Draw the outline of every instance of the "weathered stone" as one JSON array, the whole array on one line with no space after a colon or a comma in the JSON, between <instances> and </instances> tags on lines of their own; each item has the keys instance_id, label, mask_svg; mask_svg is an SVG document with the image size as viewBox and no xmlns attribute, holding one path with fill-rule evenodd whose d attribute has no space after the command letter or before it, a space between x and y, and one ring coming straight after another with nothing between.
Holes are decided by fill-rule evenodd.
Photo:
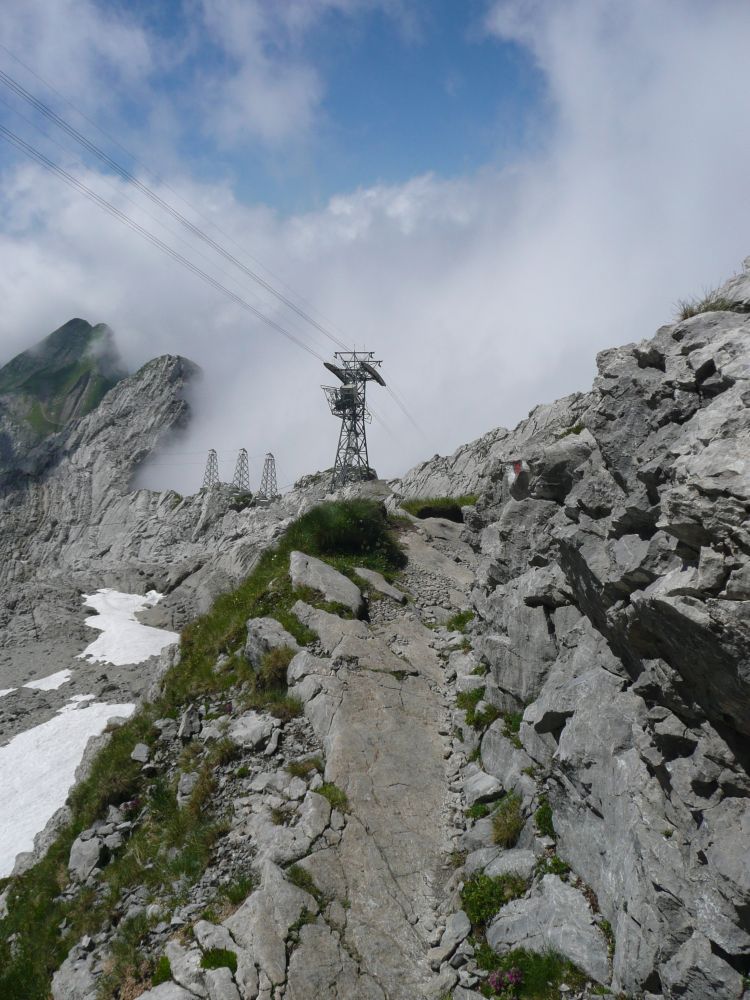
<instances>
[{"instance_id":1,"label":"weathered stone","mask_svg":"<svg viewBox=\"0 0 750 1000\"><path fill-rule=\"evenodd\" d=\"M250 710L231 722L228 732L228 737L240 746L255 749L265 746L275 728L279 725L272 717Z\"/></svg>"},{"instance_id":2,"label":"weathered stone","mask_svg":"<svg viewBox=\"0 0 750 1000\"><path fill-rule=\"evenodd\" d=\"M235 983L231 972L229 968L218 968L205 971L205 981L207 990L208 1000L241 1000L240 994Z\"/></svg>"},{"instance_id":3,"label":"weathered stone","mask_svg":"<svg viewBox=\"0 0 750 1000\"><path fill-rule=\"evenodd\" d=\"M176 983L197 996L204 998L208 995L205 979L205 971L201 966L201 951L195 947L185 949L178 941L168 941L164 951L169 961L172 975Z\"/></svg>"},{"instance_id":4,"label":"weathered stone","mask_svg":"<svg viewBox=\"0 0 750 1000\"><path fill-rule=\"evenodd\" d=\"M185 772L180 775L177 786L177 802L180 807L186 805L198 781L199 776L198 772Z\"/></svg>"},{"instance_id":5,"label":"weathered stone","mask_svg":"<svg viewBox=\"0 0 750 1000\"><path fill-rule=\"evenodd\" d=\"M355 616L359 614L362 604L361 591L353 582L326 563L314 557L295 551L290 555L290 576L294 587L308 587L321 593L326 601L346 606Z\"/></svg>"},{"instance_id":6,"label":"weathered stone","mask_svg":"<svg viewBox=\"0 0 750 1000\"><path fill-rule=\"evenodd\" d=\"M503 785L494 777L481 770L477 770L465 778L463 788L464 797L468 806L478 803L490 802L502 795Z\"/></svg>"},{"instance_id":7,"label":"weathered stone","mask_svg":"<svg viewBox=\"0 0 750 1000\"><path fill-rule=\"evenodd\" d=\"M502 851L488 863L484 869L486 875L493 877L510 873L517 874L525 878L530 879L537 865L537 859L533 851L520 848L515 848L510 850Z\"/></svg>"},{"instance_id":8,"label":"weathered stone","mask_svg":"<svg viewBox=\"0 0 750 1000\"><path fill-rule=\"evenodd\" d=\"M696 931L679 949L662 968L662 983L666 996L688 1000L704 1000L709 997L719 1000L739 1000L745 993L742 976L719 956L712 952L708 938Z\"/></svg>"},{"instance_id":9,"label":"weathered stone","mask_svg":"<svg viewBox=\"0 0 750 1000\"><path fill-rule=\"evenodd\" d=\"M247 637L244 650L245 656L252 666L257 670L266 654L272 649L286 647L298 652L300 648L296 640L276 619L269 617L249 619L247 623Z\"/></svg>"},{"instance_id":10,"label":"weathered stone","mask_svg":"<svg viewBox=\"0 0 750 1000\"><path fill-rule=\"evenodd\" d=\"M136 744L136 745L131 753L131 759L137 762L144 764L148 762L150 755L150 750L147 744L141 743Z\"/></svg>"},{"instance_id":11,"label":"weathered stone","mask_svg":"<svg viewBox=\"0 0 750 1000\"><path fill-rule=\"evenodd\" d=\"M190 705L184 712L181 717L177 735L183 742L187 742L194 736L200 733L202 724L199 712L196 706Z\"/></svg>"},{"instance_id":12,"label":"weathered stone","mask_svg":"<svg viewBox=\"0 0 750 1000\"><path fill-rule=\"evenodd\" d=\"M582 895L554 875L545 875L538 890L528 897L507 903L488 927L487 938L489 946L501 954L518 947L541 953L552 950L563 954L599 983L609 982L609 961L606 941L594 922L592 913Z\"/></svg>"},{"instance_id":13,"label":"weathered stone","mask_svg":"<svg viewBox=\"0 0 750 1000\"><path fill-rule=\"evenodd\" d=\"M400 604L404 604L407 599L406 595L397 588L388 583L382 575L376 571L358 566L355 570L356 574L378 592L390 598Z\"/></svg>"},{"instance_id":14,"label":"weathered stone","mask_svg":"<svg viewBox=\"0 0 750 1000\"><path fill-rule=\"evenodd\" d=\"M196 995L173 982L166 982L140 995L143 1000L190 1000Z\"/></svg>"},{"instance_id":15,"label":"weathered stone","mask_svg":"<svg viewBox=\"0 0 750 1000\"><path fill-rule=\"evenodd\" d=\"M95 836L86 837L84 832L72 844L69 856L68 867L71 877L78 881L84 881L102 862L105 856L102 842Z\"/></svg>"}]
</instances>

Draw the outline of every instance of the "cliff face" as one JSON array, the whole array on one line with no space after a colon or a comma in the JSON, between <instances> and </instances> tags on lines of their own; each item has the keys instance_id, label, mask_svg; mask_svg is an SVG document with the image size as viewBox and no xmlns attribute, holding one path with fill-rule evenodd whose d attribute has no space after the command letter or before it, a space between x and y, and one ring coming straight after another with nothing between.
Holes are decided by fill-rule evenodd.
<instances>
[{"instance_id":1,"label":"cliff face","mask_svg":"<svg viewBox=\"0 0 750 1000\"><path fill-rule=\"evenodd\" d=\"M431 491L458 494L484 483L488 493L470 519L470 540L481 559L473 600L478 616L474 646L490 669L484 696L504 713L523 712L517 740L510 740L502 718L491 726L481 741L482 768L522 796L528 815L546 795L551 805L558 855L588 884L614 934L614 989L676 997L740 997L750 964L750 907L748 735L750 731L750 409L750 270L719 290L730 311L709 312L660 329L652 340L604 352L598 358L599 375L591 392L537 410L513 432L494 431L488 464L487 436L451 458L424 463L396 486L406 496ZM499 916L487 935L490 943L508 942L508 917Z\"/></svg>"}]
</instances>

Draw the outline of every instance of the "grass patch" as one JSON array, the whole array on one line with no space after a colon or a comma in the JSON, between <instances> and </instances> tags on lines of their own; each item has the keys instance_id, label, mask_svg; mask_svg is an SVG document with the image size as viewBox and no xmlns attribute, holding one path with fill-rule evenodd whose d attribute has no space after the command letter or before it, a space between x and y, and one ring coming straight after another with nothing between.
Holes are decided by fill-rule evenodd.
<instances>
[{"instance_id":1,"label":"grass patch","mask_svg":"<svg viewBox=\"0 0 750 1000\"><path fill-rule=\"evenodd\" d=\"M477 710L479 703L484 699L485 687L479 687L466 692L459 692L456 698L457 706L465 711L467 724L473 728L480 731L485 729L500 716L500 711L494 706L487 703L481 711Z\"/></svg>"},{"instance_id":2,"label":"grass patch","mask_svg":"<svg viewBox=\"0 0 750 1000\"><path fill-rule=\"evenodd\" d=\"M553 874L559 876L563 881L567 881L569 875L571 870L570 866L555 854L542 859L539 863L536 870L539 875Z\"/></svg>"},{"instance_id":3,"label":"grass patch","mask_svg":"<svg viewBox=\"0 0 750 1000\"><path fill-rule=\"evenodd\" d=\"M522 743L519 735L521 722L524 714L520 712L506 712L503 717L504 719L504 736L518 749L522 749Z\"/></svg>"},{"instance_id":4,"label":"grass patch","mask_svg":"<svg viewBox=\"0 0 750 1000\"><path fill-rule=\"evenodd\" d=\"M236 953L228 949L214 948L204 952L200 963L202 968L207 969L229 968L232 974L236 973L238 963Z\"/></svg>"},{"instance_id":5,"label":"grass patch","mask_svg":"<svg viewBox=\"0 0 750 1000\"><path fill-rule=\"evenodd\" d=\"M488 971L509 971L517 968L521 974L521 985L516 988L518 997L524 1000L559 1000L561 984L566 984L574 991L583 988L588 980L585 974L568 960L554 952L538 953L517 949L499 957L485 942L477 945L475 957L479 967ZM490 992L485 992L484 996L492 996Z\"/></svg>"},{"instance_id":6,"label":"grass patch","mask_svg":"<svg viewBox=\"0 0 750 1000\"><path fill-rule=\"evenodd\" d=\"M557 436L557 440L560 440L568 436L581 434L586 427L581 423L577 423L565 429Z\"/></svg>"},{"instance_id":7,"label":"grass patch","mask_svg":"<svg viewBox=\"0 0 750 1000\"><path fill-rule=\"evenodd\" d=\"M320 890L307 870L296 864L292 864L286 871L287 880L298 888L306 892L315 899L319 906L322 908L329 902L321 890Z\"/></svg>"},{"instance_id":8,"label":"grass patch","mask_svg":"<svg viewBox=\"0 0 750 1000\"><path fill-rule=\"evenodd\" d=\"M483 803L475 803L464 811L466 818L473 820L484 818L490 814L492 810L490 805Z\"/></svg>"},{"instance_id":9,"label":"grass patch","mask_svg":"<svg viewBox=\"0 0 750 1000\"><path fill-rule=\"evenodd\" d=\"M285 768L288 773L294 777L306 778L311 774L315 772L323 774L324 766L320 757L314 756L303 760L290 762Z\"/></svg>"},{"instance_id":10,"label":"grass patch","mask_svg":"<svg viewBox=\"0 0 750 1000\"><path fill-rule=\"evenodd\" d=\"M415 498L402 501L400 506L415 517L421 519L433 517L439 517L459 523L463 523L463 514L461 508L465 506L472 506L476 504L478 496L473 493L456 497L433 497Z\"/></svg>"},{"instance_id":11,"label":"grass patch","mask_svg":"<svg viewBox=\"0 0 750 1000\"><path fill-rule=\"evenodd\" d=\"M257 686L251 666L238 651L244 646L247 618L272 615L304 646L315 637L290 612L297 598L288 575L289 553L296 548L326 559L342 571L353 572L354 565L365 565L393 578L406 561L384 507L373 501L358 500L317 506L291 525L273 550L262 555L249 577L232 592L219 596L209 611L190 624L182 633L180 662L165 675L161 697L145 705L122 726L111 729L109 744L95 757L89 776L68 797L73 817L38 864L9 883L7 918L0 920L0 996L20 1000L48 1000L51 977L71 948L84 934L97 935L126 891L141 885L161 899L166 909L185 903L190 888L206 870L218 840L228 831L226 820L212 807L216 768L238 752L229 741L220 741L210 752L196 743L185 755L186 770L198 771L198 782L185 808L177 807L175 783L147 777L129 756L136 742L154 745L154 719L176 717L190 704L232 689L241 691L236 703L265 709L284 721L300 714L303 706L279 683L281 667L277 661ZM70 899L60 893L68 883L67 863L73 839L105 814L109 805L118 805L137 825L131 837L100 875L101 898L85 887ZM147 985L155 970L143 957L143 932L139 925L119 927L106 985L108 997L129 991L136 997L140 984ZM226 891L231 903L240 904L253 888L249 881ZM334 806L347 808L346 795L334 786L327 786ZM222 653L228 658L220 675L212 669Z\"/></svg>"},{"instance_id":12,"label":"grass patch","mask_svg":"<svg viewBox=\"0 0 750 1000\"><path fill-rule=\"evenodd\" d=\"M743 313L747 311L731 300L719 295L717 288L709 291L705 291L702 296L684 300L678 300L676 317L680 322L703 313L717 311L729 311Z\"/></svg>"},{"instance_id":13,"label":"grass patch","mask_svg":"<svg viewBox=\"0 0 750 1000\"><path fill-rule=\"evenodd\" d=\"M253 890L254 886L252 875L244 875L236 878L234 882L223 889L223 894L230 903L235 906L241 905Z\"/></svg>"},{"instance_id":14,"label":"grass patch","mask_svg":"<svg viewBox=\"0 0 750 1000\"><path fill-rule=\"evenodd\" d=\"M151 981L152 988L163 983L171 981L172 977L172 972L170 962L166 955L164 955L157 961Z\"/></svg>"},{"instance_id":15,"label":"grass patch","mask_svg":"<svg viewBox=\"0 0 750 1000\"><path fill-rule=\"evenodd\" d=\"M456 614L447 621L445 626L448 631L456 631L465 633L469 624L475 617L475 613L471 610L467 609Z\"/></svg>"},{"instance_id":16,"label":"grass patch","mask_svg":"<svg viewBox=\"0 0 750 1000\"><path fill-rule=\"evenodd\" d=\"M462 906L475 929L483 929L505 904L523 895L528 887L526 880L519 875L510 873L492 877L477 872L467 880L461 892Z\"/></svg>"},{"instance_id":17,"label":"grass patch","mask_svg":"<svg viewBox=\"0 0 750 1000\"><path fill-rule=\"evenodd\" d=\"M524 820L521 809L521 796L514 792L508 794L501 799L493 815L493 839L495 843L504 848L514 847L517 842L524 825Z\"/></svg>"},{"instance_id":18,"label":"grass patch","mask_svg":"<svg viewBox=\"0 0 750 1000\"><path fill-rule=\"evenodd\" d=\"M287 669L295 655L295 650L288 646L280 646L269 650L263 657L258 668L256 679L256 687L261 691L275 689L286 685Z\"/></svg>"},{"instance_id":19,"label":"grass patch","mask_svg":"<svg viewBox=\"0 0 750 1000\"><path fill-rule=\"evenodd\" d=\"M323 795L329 802L332 808L338 809L340 812L345 813L349 811L349 804L347 795L343 790L333 783L329 782L324 782L317 790L318 794Z\"/></svg>"},{"instance_id":20,"label":"grass patch","mask_svg":"<svg viewBox=\"0 0 750 1000\"><path fill-rule=\"evenodd\" d=\"M540 800L540 804L535 813L535 822L537 829L542 836L547 836L555 840L556 836L553 823L552 809L547 796L542 796Z\"/></svg>"}]
</instances>

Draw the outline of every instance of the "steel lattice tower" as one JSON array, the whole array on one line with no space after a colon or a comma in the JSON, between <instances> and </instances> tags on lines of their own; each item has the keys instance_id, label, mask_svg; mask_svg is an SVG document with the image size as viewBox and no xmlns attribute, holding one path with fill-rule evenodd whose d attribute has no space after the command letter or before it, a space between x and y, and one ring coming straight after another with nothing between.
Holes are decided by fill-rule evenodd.
<instances>
[{"instance_id":1,"label":"steel lattice tower","mask_svg":"<svg viewBox=\"0 0 750 1000\"><path fill-rule=\"evenodd\" d=\"M273 500L278 499L280 495L278 491L275 461L274 455L269 452L265 457L262 475L261 482L256 498L262 500Z\"/></svg>"},{"instance_id":2,"label":"steel lattice tower","mask_svg":"<svg viewBox=\"0 0 750 1000\"><path fill-rule=\"evenodd\" d=\"M337 352L335 356L341 364L324 363L326 368L338 377L343 386L323 387L332 415L341 419L341 427L330 489L335 490L349 482L375 479L377 474L369 465L366 435L366 424L372 421L366 406L366 387L369 380L385 386L385 382L377 369L383 362L374 360L373 351Z\"/></svg>"},{"instance_id":3,"label":"steel lattice tower","mask_svg":"<svg viewBox=\"0 0 750 1000\"><path fill-rule=\"evenodd\" d=\"M232 485L236 489L242 492L248 493L250 489L249 463L247 451L245 448L241 448L238 455Z\"/></svg>"},{"instance_id":4,"label":"steel lattice tower","mask_svg":"<svg viewBox=\"0 0 750 1000\"><path fill-rule=\"evenodd\" d=\"M203 481L202 488L211 488L219 484L219 474L217 453L215 449L210 449L208 455Z\"/></svg>"}]
</instances>

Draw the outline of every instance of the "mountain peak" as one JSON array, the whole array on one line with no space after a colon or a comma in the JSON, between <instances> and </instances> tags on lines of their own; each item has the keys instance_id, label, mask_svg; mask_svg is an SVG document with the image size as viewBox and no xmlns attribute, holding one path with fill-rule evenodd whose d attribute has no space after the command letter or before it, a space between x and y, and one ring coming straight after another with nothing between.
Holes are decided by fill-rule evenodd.
<instances>
[{"instance_id":1,"label":"mountain peak","mask_svg":"<svg viewBox=\"0 0 750 1000\"><path fill-rule=\"evenodd\" d=\"M0 369L0 395L15 419L36 439L45 437L92 410L108 390L127 374L121 362L112 331L104 324L92 325L83 319L73 318L28 350L18 355Z\"/></svg>"}]
</instances>

